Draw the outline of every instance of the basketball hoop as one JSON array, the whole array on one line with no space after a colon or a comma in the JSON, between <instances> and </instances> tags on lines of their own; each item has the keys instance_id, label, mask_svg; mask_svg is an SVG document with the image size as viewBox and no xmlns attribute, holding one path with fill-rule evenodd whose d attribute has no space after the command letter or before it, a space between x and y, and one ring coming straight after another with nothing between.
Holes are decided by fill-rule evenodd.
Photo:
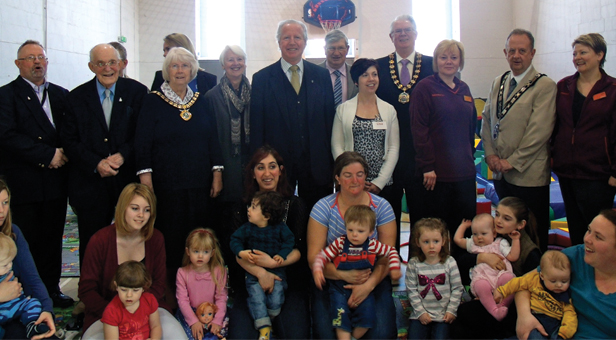
<instances>
[{"instance_id":1,"label":"basketball hoop","mask_svg":"<svg viewBox=\"0 0 616 340\"><path fill-rule=\"evenodd\" d=\"M321 27L326 31L324 32L329 32L333 30L341 28L342 20L320 20Z\"/></svg>"}]
</instances>

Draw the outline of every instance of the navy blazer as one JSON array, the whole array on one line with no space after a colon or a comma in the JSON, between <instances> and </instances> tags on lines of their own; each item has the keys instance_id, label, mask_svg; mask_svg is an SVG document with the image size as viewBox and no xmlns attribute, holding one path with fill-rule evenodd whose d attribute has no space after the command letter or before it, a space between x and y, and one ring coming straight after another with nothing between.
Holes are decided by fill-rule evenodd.
<instances>
[{"instance_id":1,"label":"navy blazer","mask_svg":"<svg viewBox=\"0 0 616 340\"><path fill-rule=\"evenodd\" d=\"M214 75L199 69L196 76L197 80L197 84L198 92L204 95L211 89L217 85L217 76ZM160 70L155 72L155 77L150 90L153 91L159 91L162 84L163 84L164 80L162 76L162 70Z\"/></svg>"},{"instance_id":2,"label":"navy blazer","mask_svg":"<svg viewBox=\"0 0 616 340\"><path fill-rule=\"evenodd\" d=\"M392 79L392 75L390 71L389 55L377 60L379 68L379 86L376 93L379 98L392 105L396 109L398 116L400 132L400 151L399 158L394 175L394 182L398 180L407 182L412 179L415 171L415 152L413 144L413 140L411 132L410 103L403 104L399 102L398 98L402 91L397 88ZM421 60L421 71L416 83L411 89L406 91L410 95L418 82L427 77L434 74L433 69L433 58L428 56L422 55ZM399 76L397 66L393 69L399 80ZM394 51L394 64L397 65L397 56Z\"/></svg>"},{"instance_id":3,"label":"navy blazer","mask_svg":"<svg viewBox=\"0 0 616 340\"><path fill-rule=\"evenodd\" d=\"M65 145L65 151L71 161L69 187L69 198L72 206L96 205L93 198L97 197L98 192L111 190L115 196L119 194L126 184L137 181L134 159L134 138L137 119L144 98L148 91L146 86L134 80L127 78L118 78L116 85L109 129L107 126L96 84L96 77L90 81L83 84L72 90L69 95L71 109L67 117L65 126L62 132L62 139ZM101 178L96 169L99 162L103 159L118 152L124 157L124 163L116 176Z\"/></svg>"},{"instance_id":4,"label":"navy blazer","mask_svg":"<svg viewBox=\"0 0 616 340\"><path fill-rule=\"evenodd\" d=\"M291 124L287 110L287 100L284 96L284 88L292 85L283 71L280 60L254 74L252 84L250 124L251 133L250 140L252 152L266 143L276 149L287 162L293 162L294 147ZM308 122L309 144L311 171L313 177L317 185L326 185L332 181L331 135L335 113L332 83L329 73L326 69L304 60L304 71L301 86L306 87L308 100L306 113ZM288 175L293 178L293 174Z\"/></svg>"},{"instance_id":5,"label":"navy blazer","mask_svg":"<svg viewBox=\"0 0 616 340\"><path fill-rule=\"evenodd\" d=\"M54 121L52 125L43 109L32 87L19 75L14 81L0 88L0 174L5 176L12 193L11 202L16 203L26 203L41 202L66 197L66 188L67 170L66 166L54 170L48 167L55 154L56 148L61 148L62 144L59 137L59 133L63 127L65 115L68 110L67 98L68 91L60 86L50 83L47 91Z\"/></svg>"}]
</instances>

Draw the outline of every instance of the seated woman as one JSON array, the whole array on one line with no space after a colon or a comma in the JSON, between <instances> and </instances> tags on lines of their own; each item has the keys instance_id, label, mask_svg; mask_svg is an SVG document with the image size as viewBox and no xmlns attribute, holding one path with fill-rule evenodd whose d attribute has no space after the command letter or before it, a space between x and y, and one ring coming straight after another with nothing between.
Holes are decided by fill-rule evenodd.
<instances>
[{"instance_id":1,"label":"seated woman","mask_svg":"<svg viewBox=\"0 0 616 340\"><path fill-rule=\"evenodd\" d=\"M578 327L574 339L603 339L614 338L616 334L616 325L613 321L613 317L616 313L616 272L613 267L616 260L616 211L610 210L603 210L591 222L584 237L584 244L576 245L562 251L571 261L571 280L570 287L571 299L576 311L578 319ZM530 294L526 291L516 293L515 299L518 313L517 328L517 337L525 340L533 328L538 330L544 335L548 335L537 319L530 313Z\"/></svg>"},{"instance_id":2,"label":"seated woman","mask_svg":"<svg viewBox=\"0 0 616 340\"><path fill-rule=\"evenodd\" d=\"M376 238L381 242L393 247L396 240L396 220L390 204L384 199L364 190L366 184L365 180L369 170L369 166L361 155L356 152L348 151L341 154L335 161L334 170L337 192L319 200L312 210L308 224L308 263L313 264L319 252L336 239L346 233L343 217L348 208L354 205L368 205L376 214L376 227L370 238ZM344 287L352 291L349 301L349 307L354 308L361 304L372 291L375 296L376 326L368 331L363 338L368 339L394 339L397 335L395 309L392 293L392 287L388 275L388 259L384 257L379 260L373 270L368 269L358 270L344 270L338 271L332 263L328 263L322 271L327 280L342 280L352 283ZM313 339L331 339L336 337L329 314L330 307L328 289L318 290L313 284L312 299Z\"/></svg>"},{"instance_id":3,"label":"seated woman","mask_svg":"<svg viewBox=\"0 0 616 340\"><path fill-rule=\"evenodd\" d=\"M17 248L17 253L13 261L12 267L13 273L0 283L0 303L6 302L14 299L20 296L22 292L27 296L30 296L39 300L42 306L42 311L36 323L46 323L50 330L44 334L33 337L35 339L50 338L55 332L55 323L52 315L53 309L52 301L46 289L39 276L27 243L21 231L17 226L12 224L10 208L10 192L5 181L0 178L0 232L10 237L15 241ZM26 339L26 327L18 320L13 320L2 325L4 332L2 338L7 339ZM12 279L13 276L19 279Z\"/></svg>"},{"instance_id":4,"label":"seated woman","mask_svg":"<svg viewBox=\"0 0 616 340\"><path fill-rule=\"evenodd\" d=\"M231 233L248 221L246 207L251 202L252 198L257 191L277 191L285 197L285 215L283 219L295 236L295 248L287 257L282 266L286 266L287 281L288 287L285 293L285 302L282 307L281 312L273 321L273 327L276 338L285 339L295 339L310 338L309 287L310 273L306 259L306 229L308 218L307 208L301 198L294 195L288 184L283 160L276 150L268 146L263 146L256 151L246 166L244 182L245 186L244 195L245 199L234 210L232 225L229 231ZM249 313L247 305L247 294L244 282L244 270L257 277L262 288L266 291L271 291L278 277L263 268L276 266L276 262L266 253L255 251L255 255L257 266L241 259L230 258L225 261L229 267L230 283L234 300L233 307L228 309L229 321L229 339L258 339L258 333L253 327L253 321Z\"/></svg>"},{"instance_id":5,"label":"seated woman","mask_svg":"<svg viewBox=\"0 0 616 340\"><path fill-rule=\"evenodd\" d=\"M186 335L178 321L172 316L163 300L163 296L166 286L165 248L163 234L153 227L156 217L156 198L150 188L143 184L131 183L124 188L118 200L115 215L115 223L98 231L91 239L88 245L82 266L78 292L79 299L85 303L84 333L82 339L103 339L103 325L100 321L106 306L112 300L116 293L111 286L113 278L119 265L128 260L143 262L152 278L152 284L148 291L155 296L159 304L160 319L163 331L163 339L186 339Z\"/></svg>"}]
</instances>

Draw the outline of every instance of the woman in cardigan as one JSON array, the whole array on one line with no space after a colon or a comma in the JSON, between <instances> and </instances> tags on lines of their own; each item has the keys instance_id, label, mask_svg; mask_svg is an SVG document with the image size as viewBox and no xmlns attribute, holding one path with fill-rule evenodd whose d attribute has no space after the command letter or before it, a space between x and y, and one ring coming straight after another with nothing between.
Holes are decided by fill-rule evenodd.
<instances>
[{"instance_id":1,"label":"woman in cardigan","mask_svg":"<svg viewBox=\"0 0 616 340\"><path fill-rule=\"evenodd\" d=\"M165 81L161 86L159 91L153 91L145 97L136 131L135 144L136 164L140 181L156 191L159 203L157 227L165 236L165 245L170 251L167 257L168 285L175 297L175 273L181 264L182 258L185 239L189 232L212 218L208 205L211 197L217 197L222 189L222 172L224 168L219 143L215 119L207 110L203 94L199 92L193 92L188 84L197 75L197 62L193 54L184 48L178 47L170 50L163 65L163 74Z\"/></svg>"},{"instance_id":2,"label":"woman in cardigan","mask_svg":"<svg viewBox=\"0 0 616 340\"><path fill-rule=\"evenodd\" d=\"M107 305L115 295L116 291L112 289L111 284L118 267L122 263L129 260L143 262L152 278L152 286L147 290L156 297L160 307L159 310L163 332L163 339L175 339L186 338L184 331L179 323L168 310L163 298L166 286L165 248L163 234L153 227L156 219L156 198L150 188L143 184L131 183L124 188L118 200L115 213L115 223L98 231L91 239L88 245L81 270L78 293L80 300L84 302L85 306L84 332L83 339L101 339L103 335L103 325L100 320Z\"/></svg>"},{"instance_id":3,"label":"woman in cardigan","mask_svg":"<svg viewBox=\"0 0 616 340\"><path fill-rule=\"evenodd\" d=\"M573 62L577 72L573 75L564 78L557 83L556 112L557 118L552 141L553 170L558 176L566 213L572 245L582 244L588 225L601 210L612 208L616 191L616 110L616 79L607 75L603 68L607 51L606 42L600 34L592 33L578 36L573 43Z\"/></svg>"}]
</instances>

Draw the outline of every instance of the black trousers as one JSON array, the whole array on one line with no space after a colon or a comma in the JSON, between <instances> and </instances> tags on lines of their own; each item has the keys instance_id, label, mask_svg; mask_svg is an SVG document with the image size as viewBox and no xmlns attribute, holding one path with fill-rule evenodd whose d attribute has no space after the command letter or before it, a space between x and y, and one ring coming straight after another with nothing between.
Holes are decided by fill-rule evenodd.
<instances>
[{"instance_id":1,"label":"black trousers","mask_svg":"<svg viewBox=\"0 0 616 340\"><path fill-rule=\"evenodd\" d=\"M589 180L571 179L559 177L559 182L563 199L565 206L568 225L572 245L583 244L583 240L589 224L599 213L602 209L611 209L614 204L614 199L616 192L616 188L609 185L607 180Z\"/></svg>"},{"instance_id":2,"label":"black trousers","mask_svg":"<svg viewBox=\"0 0 616 340\"><path fill-rule=\"evenodd\" d=\"M67 198L61 198L53 200L41 202L11 205L13 223L20 227L28 244L39 274L49 293L51 293L59 289L58 285L60 280L62 264L62 241L66 216L67 204Z\"/></svg>"},{"instance_id":3,"label":"black trousers","mask_svg":"<svg viewBox=\"0 0 616 340\"><path fill-rule=\"evenodd\" d=\"M523 200L534 215L537 222L537 231L540 244L540 248L543 254L547 250L548 244L548 233L550 228L549 209L550 198L549 185L536 187L522 187L508 183L504 178L500 180L494 180L494 187L500 199L510 196L518 197Z\"/></svg>"},{"instance_id":4,"label":"black trousers","mask_svg":"<svg viewBox=\"0 0 616 340\"><path fill-rule=\"evenodd\" d=\"M87 246L91 237L99 230L111 224L114 218L117 201L118 197L113 194L99 192L96 205L73 206L73 210L77 216L79 236L79 256L80 264L82 264L87 250Z\"/></svg>"}]
</instances>

